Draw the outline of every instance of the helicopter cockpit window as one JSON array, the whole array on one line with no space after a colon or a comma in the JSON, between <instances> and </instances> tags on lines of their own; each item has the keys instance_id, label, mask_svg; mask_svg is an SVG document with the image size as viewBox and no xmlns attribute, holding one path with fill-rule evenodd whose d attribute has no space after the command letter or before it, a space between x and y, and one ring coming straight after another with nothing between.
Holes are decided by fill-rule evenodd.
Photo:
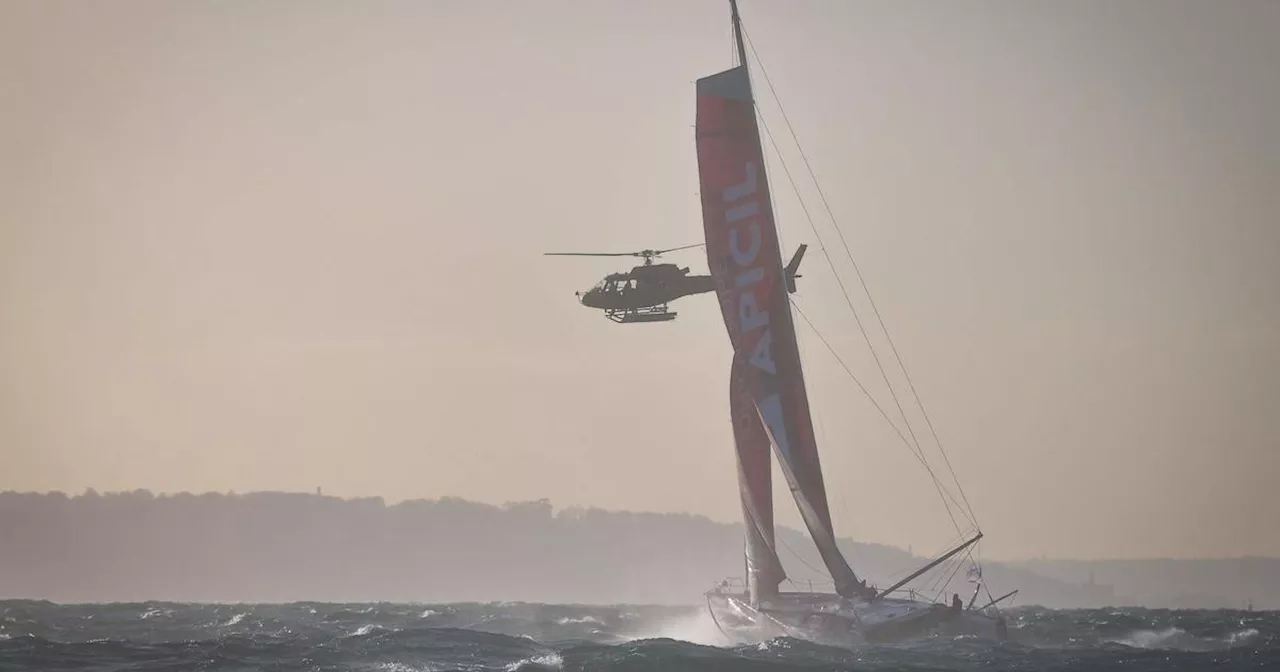
<instances>
[{"instance_id":1,"label":"helicopter cockpit window","mask_svg":"<svg viewBox=\"0 0 1280 672\"><path fill-rule=\"evenodd\" d=\"M635 279L624 278L622 279L611 278L600 281L592 290L607 294L624 293L637 288L637 283Z\"/></svg>"}]
</instances>

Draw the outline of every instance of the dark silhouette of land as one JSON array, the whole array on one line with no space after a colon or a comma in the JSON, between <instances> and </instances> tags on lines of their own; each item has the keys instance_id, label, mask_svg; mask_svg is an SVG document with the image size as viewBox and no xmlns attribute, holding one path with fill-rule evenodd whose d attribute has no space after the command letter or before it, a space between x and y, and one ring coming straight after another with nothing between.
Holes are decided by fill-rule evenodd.
<instances>
[{"instance_id":1,"label":"dark silhouette of land","mask_svg":"<svg viewBox=\"0 0 1280 672\"><path fill-rule=\"evenodd\" d=\"M742 575L742 528L697 516L570 509L554 512L548 500L494 506L453 498L407 501L389 507L379 498L344 499L316 494L279 493L154 495L144 490L100 495L91 490L81 495L0 492L0 598L32 598L68 602L165 600L271 602L300 601L526 601L530 602L692 604L719 578ZM993 591L1020 588L1018 603L1063 607L1122 605L1241 608L1250 599L1257 608L1280 608L1280 559L1235 560L1041 561L984 564L986 578ZM925 562L897 548L844 541L842 545L855 568L881 587ZM778 530L785 562L800 586L820 562L803 534L786 528ZM962 570L954 588L966 592Z\"/></svg>"}]
</instances>

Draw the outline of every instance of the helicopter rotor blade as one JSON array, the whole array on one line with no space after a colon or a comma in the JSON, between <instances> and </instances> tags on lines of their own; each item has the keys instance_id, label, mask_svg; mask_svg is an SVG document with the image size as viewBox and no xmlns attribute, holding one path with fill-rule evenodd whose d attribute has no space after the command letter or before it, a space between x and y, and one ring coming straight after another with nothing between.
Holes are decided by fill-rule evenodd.
<instances>
[{"instance_id":1,"label":"helicopter rotor blade","mask_svg":"<svg viewBox=\"0 0 1280 672\"><path fill-rule=\"evenodd\" d=\"M591 253L569 252L553 252L551 253L544 253L544 256L637 256L636 253Z\"/></svg>"},{"instance_id":2,"label":"helicopter rotor blade","mask_svg":"<svg viewBox=\"0 0 1280 672\"><path fill-rule=\"evenodd\" d=\"M651 257L655 257L670 252L694 248L703 246L706 243L697 243L695 244L659 250L655 250L647 249L634 252L612 253L593 253L571 252L556 252L544 253L544 256L599 256L603 257L626 256L631 256L644 258Z\"/></svg>"},{"instance_id":3,"label":"helicopter rotor blade","mask_svg":"<svg viewBox=\"0 0 1280 672\"><path fill-rule=\"evenodd\" d=\"M678 247L661 250L652 251L653 254L658 255L680 250L691 249L697 247L701 247L705 245L705 243L697 243L695 244L687 245Z\"/></svg>"}]
</instances>

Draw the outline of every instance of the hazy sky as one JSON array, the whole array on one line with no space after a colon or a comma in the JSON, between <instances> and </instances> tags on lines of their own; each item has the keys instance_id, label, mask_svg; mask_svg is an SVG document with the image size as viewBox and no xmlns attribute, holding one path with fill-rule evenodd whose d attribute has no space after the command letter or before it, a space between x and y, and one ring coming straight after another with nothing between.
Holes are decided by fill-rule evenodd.
<instances>
[{"instance_id":1,"label":"hazy sky","mask_svg":"<svg viewBox=\"0 0 1280 672\"><path fill-rule=\"evenodd\" d=\"M731 65L727 2L709 1L86 2L9 1L0 6L0 490L313 490L396 499L453 495L493 502L548 497L557 505L696 512L729 522L740 516L726 395L730 348L712 296L682 299L671 324L620 326L577 304L573 295L629 260L540 257L545 250L623 251L701 241L694 133L694 80ZM1280 217L1280 4L1272 1L742 2L745 23L987 534L988 557L1280 555ZM812 333L801 325L801 344L838 533L934 552L953 535L922 470ZM892 406L796 197L775 161L770 165L784 246L810 242L798 302L873 393ZM851 290L858 286L827 219L817 226ZM756 70L764 118L782 141L788 134ZM779 521L798 525L792 502L779 490ZM670 257L705 272L701 250ZM790 141L783 154L798 179L806 175ZM824 212L811 189L803 193L814 215Z\"/></svg>"}]
</instances>

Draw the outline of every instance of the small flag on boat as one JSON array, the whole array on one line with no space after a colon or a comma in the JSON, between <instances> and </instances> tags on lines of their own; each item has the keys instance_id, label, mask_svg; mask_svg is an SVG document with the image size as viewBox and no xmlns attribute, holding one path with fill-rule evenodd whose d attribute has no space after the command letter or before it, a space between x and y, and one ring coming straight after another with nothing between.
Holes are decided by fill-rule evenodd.
<instances>
[{"instance_id":1,"label":"small flag on boat","mask_svg":"<svg viewBox=\"0 0 1280 672\"><path fill-rule=\"evenodd\" d=\"M981 582L982 578L982 571L980 566L975 564L970 566L967 573L967 580L970 582Z\"/></svg>"}]
</instances>

